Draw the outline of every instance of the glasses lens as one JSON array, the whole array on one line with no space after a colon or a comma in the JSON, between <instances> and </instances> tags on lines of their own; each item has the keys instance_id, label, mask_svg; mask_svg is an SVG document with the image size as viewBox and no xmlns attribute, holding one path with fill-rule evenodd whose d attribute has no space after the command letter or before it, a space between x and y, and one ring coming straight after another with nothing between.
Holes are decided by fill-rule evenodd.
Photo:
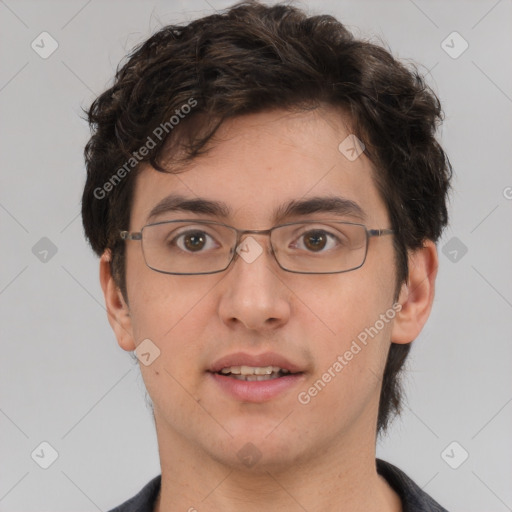
<instances>
[{"instance_id":1,"label":"glasses lens","mask_svg":"<svg viewBox=\"0 0 512 512\"><path fill-rule=\"evenodd\" d=\"M142 230L142 247L146 264L151 268L158 271L173 274L198 274L219 272L227 268L233 256L237 239L236 229L211 222L171 221L147 225ZM364 263L367 247L367 233L364 225L332 221L310 222L290 224L274 228L271 241L275 256L280 266L286 270L302 273L333 273L349 271L358 268Z\"/></svg>"},{"instance_id":2,"label":"glasses lens","mask_svg":"<svg viewBox=\"0 0 512 512\"><path fill-rule=\"evenodd\" d=\"M231 228L212 223L195 223L188 221L175 221L154 224L145 226L142 231L142 242L144 257L148 266L157 271L176 274L193 274L217 272L227 267L231 258L236 239L236 231Z\"/></svg>"},{"instance_id":3,"label":"glasses lens","mask_svg":"<svg viewBox=\"0 0 512 512\"><path fill-rule=\"evenodd\" d=\"M297 272L312 273L334 273L352 270L361 266L365 258L367 246L367 236L366 229L363 225L338 222L322 222L299 223L282 226L273 230L272 243L278 262L284 269Z\"/></svg>"}]
</instances>

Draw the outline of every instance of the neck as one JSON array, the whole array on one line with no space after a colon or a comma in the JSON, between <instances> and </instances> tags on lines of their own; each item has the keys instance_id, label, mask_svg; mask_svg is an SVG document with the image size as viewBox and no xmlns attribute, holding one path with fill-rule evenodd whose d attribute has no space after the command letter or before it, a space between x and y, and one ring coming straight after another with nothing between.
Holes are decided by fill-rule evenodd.
<instances>
[{"instance_id":1,"label":"neck","mask_svg":"<svg viewBox=\"0 0 512 512\"><path fill-rule=\"evenodd\" d=\"M384 478L377 473L375 459L375 441L365 445L345 437L341 445L324 450L317 450L315 454L306 454L285 465L266 466L258 464L251 468L230 467L200 451L185 439L163 434L157 426L162 474L162 482L155 512L166 512L172 510L180 510L192 512L234 512L242 509L246 512L260 512L264 510L323 512L402 512L400 499Z\"/></svg>"}]
</instances>

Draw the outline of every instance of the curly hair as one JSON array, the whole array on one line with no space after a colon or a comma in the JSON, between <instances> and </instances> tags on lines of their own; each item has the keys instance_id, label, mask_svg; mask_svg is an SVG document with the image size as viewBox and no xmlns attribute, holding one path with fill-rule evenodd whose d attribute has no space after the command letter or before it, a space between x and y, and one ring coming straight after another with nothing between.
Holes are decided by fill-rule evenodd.
<instances>
[{"instance_id":1,"label":"curly hair","mask_svg":"<svg viewBox=\"0 0 512 512\"><path fill-rule=\"evenodd\" d=\"M211 138L226 119L246 114L278 109L301 111L325 105L339 107L348 114L352 130L365 144L365 153L376 169L374 182L386 205L395 236L394 245L397 273L396 294L408 275L407 252L421 247L426 239L437 241L447 223L447 198L452 170L449 160L436 138L436 130L443 117L440 102L414 65L405 66L381 46L354 37L341 22L328 15L309 16L297 7L281 4L266 6L254 0L237 4L220 14L210 15L184 25L165 26L136 48L118 68L113 85L94 100L87 113L92 135L85 148L87 177L82 200L82 215L85 234L95 252L100 256L107 248L112 251L111 272L127 302L124 243L117 234L129 224L135 177L140 162L147 162L160 172L180 172L181 165L206 152ZM391 344L383 377L378 416L378 433L385 431L392 416L401 412L401 371L411 344Z\"/></svg>"}]
</instances>

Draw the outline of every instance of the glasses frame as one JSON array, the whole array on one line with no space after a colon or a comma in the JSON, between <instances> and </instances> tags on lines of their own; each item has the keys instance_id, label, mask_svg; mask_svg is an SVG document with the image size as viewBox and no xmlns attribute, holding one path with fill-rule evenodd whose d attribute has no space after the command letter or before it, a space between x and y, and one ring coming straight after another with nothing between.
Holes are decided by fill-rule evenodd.
<instances>
[{"instance_id":1,"label":"glasses frame","mask_svg":"<svg viewBox=\"0 0 512 512\"><path fill-rule=\"evenodd\" d=\"M333 274L344 273L359 269L363 266L366 260L367 256L370 238L396 234L393 229L369 229L364 224L358 223L335 220L308 220L291 222L277 225L265 230L242 230L220 222L210 220L192 219L176 219L178 220L163 221L147 224L141 228L139 232L130 232L126 230L120 231L120 238L123 240L141 241L141 247L145 263L150 269L160 273L171 275L200 275L220 273L228 269L238 254L236 250L240 243L242 236L246 234L260 234L269 236L270 251L278 265L282 270L293 273L304 274ZM339 224L359 226L365 229L366 235L366 243L364 257L362 263L355 267L345 270L330 272L308 272L292 270L282 266L275 253L271 238L271 234L275 229L296 224L320 224L324 222L333 222ZM164 224L190 222L200 224L210 224L227 227L236 233L236 242L234 246L234 250L231 258L225 267L219 270L204 272L192 272L184 273L164 271L155 268L149 265L144 251L143 236L143 231L147 227Z\"/></svg>"}]
</instances>

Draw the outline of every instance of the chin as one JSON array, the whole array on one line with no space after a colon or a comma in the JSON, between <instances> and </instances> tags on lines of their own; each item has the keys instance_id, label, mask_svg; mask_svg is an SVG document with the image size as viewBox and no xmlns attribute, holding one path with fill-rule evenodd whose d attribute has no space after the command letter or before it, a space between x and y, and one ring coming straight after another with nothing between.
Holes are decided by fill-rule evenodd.
<instances>
[{"instance_id":1,"label":"chin","mask_svg":"<svg viewBox=\"0 0 512 512\"><path fill-rule=\"evenodd\" d=\"M299 453L293 453L292 449L297 447L296 443L282 441L279 447L276 442L271 443L267 442L254 442L246 438L244 439L236 439L224 450L219 450L221 453L210 453L211 457L217 462L227 467L234 469L239 472L245 472L255 475L260 474L268 476L268 473L272 473L287 469L295 464L295 462L299 457Z\"/></svg>"}]
</instances>

